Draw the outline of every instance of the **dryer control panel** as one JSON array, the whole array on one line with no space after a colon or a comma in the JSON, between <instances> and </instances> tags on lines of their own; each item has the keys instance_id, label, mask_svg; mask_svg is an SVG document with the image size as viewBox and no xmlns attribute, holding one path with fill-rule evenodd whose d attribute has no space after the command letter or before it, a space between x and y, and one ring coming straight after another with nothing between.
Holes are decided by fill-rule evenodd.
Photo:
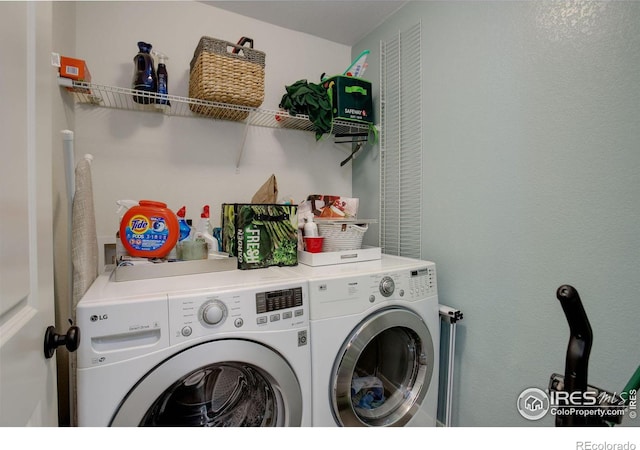
<instances>
[{"instance_id":1,"label":"dryer control panel","mask_svg":"<svg viewBox=\"0 0 640 450\"><path fill-rule=\"evenodd\" d=\"M415 269L410 270L409 277L409 295L412 297L423 297L433 295L437 293L436 286L436 281L435 266L427 266L423 268Z\"/></svg>"},{"instance_id":2,"label":"dryer control panel","mask_svg":"<svg viewBox=\"0 0 640 450\"><path fill-rule=\"evenodd\" d=\"M312 299L310 303L311 315L314 320L344 315L357 314L382 304L387 305L420 302L426 299L437 302L437 292L436 269L435 264L430 262L421 262L410 267L387 270L371 270L368 274L364 269L360 273L353 269L343 274L337 273L309 280L309 288Z\"/></svg>"},{"instance_id":3,"label":"dryer control panel","mask_svg":"<svg viewBox=\"0 0 640 450\"><path fill-rule=\"evenodd\" d=\"M372 283L371 292L369 297L370 303L382 299L395 299L411 301L417 300L437 294L436 281L435 266L426 266L413 269L395 271L382 274L371 275ZM377 283L377 292L376 294L375 283Z\"/></svg>"}]
</instances>

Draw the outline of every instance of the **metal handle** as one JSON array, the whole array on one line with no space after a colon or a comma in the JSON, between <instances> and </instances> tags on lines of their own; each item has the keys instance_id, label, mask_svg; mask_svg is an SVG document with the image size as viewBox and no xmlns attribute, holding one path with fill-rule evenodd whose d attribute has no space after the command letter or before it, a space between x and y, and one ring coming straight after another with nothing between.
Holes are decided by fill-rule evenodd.
<instances>
[{"instance_id":1,"label":"metal handle","mask_svg":"<svg viewBox=\"0 0 640 450\"><path fill-rule=\"evenodd\" d=\"M556 295L561 304L570 329L570 336L566 354L564 384L564 391L570 393L578 392L582 393L587 392L588 388L587 380L589 359L593 338L592 330L579 295L576 289L569 285L563 285L558 288ZM565 416L557 415L555 420L556 426L604 426L605 422L597 416L584 416L576 414L570 414Z\"/></svg>"},{"instance_id":2,"label":"metal handle","mask_svg":"<svg viewBox=\"0 0 640 450\"><path fill-rule=\"evenodd\" d=\"M573 287L569 285L561 285L557 291L557 297L560 302L567 320L570 330L570 337L566 354L565 377L565 391L570 392L585 392L587 388L588 365L593 336L591 327L577 290Z\"/></svg>"},{"instance_id":3,"label":"metal handle","mask_svg":"<svg viewBox=\"0 0 640 450\"><path fill-rule=\"evenodd\" d=\"M56 349L60 346L64 345L70 353L78 349L80 341L80 329L76 326L72 326L68 329L67 333L62 335L57 333L54 326L50 326L45 330L44 343L44 352L45 358L50 359L54 354Z\"/></svg>"}]
</instances>

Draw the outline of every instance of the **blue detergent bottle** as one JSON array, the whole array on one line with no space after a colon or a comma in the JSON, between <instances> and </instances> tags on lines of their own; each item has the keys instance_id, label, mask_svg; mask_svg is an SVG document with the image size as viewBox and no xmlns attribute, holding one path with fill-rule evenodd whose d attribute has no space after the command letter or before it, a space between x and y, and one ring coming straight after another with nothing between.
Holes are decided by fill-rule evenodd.
<instances>
[{"instance_id":1,"label":"blue detergent bottle","mask_svg":"<svg viewBox=\"0 0 640 450\"><path fill-rule=\"evenodd\" d=\"M134 71L132 85L132 89L156 94L157 90L157 77L151 52L152 44L146 43L141 41L137 43L140 52L134 58ZM155 99L150 96L141 94L137 95L134 94L133 98L136 103L145 104L155 103Z\"/></svg>"}]
</instances>

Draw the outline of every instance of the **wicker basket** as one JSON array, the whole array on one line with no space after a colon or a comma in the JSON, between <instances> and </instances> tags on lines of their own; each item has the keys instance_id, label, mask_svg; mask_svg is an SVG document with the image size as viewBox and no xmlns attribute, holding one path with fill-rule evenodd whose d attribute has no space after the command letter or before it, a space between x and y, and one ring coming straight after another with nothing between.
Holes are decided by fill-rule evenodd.
<instances>
[{"instance_id":1,"label":"wicker basket","mask_svg":"<svg viewBox=\"0 0 640 450\"><path fill-rule=\"evenodd\" d=\"M322 223L319 219L316 223L318 227L318 234L324 238L322 252L334 252L348 250L354 250L361 249L364 235L368 228L368 224L332 223Z\"/></svg>"},{"instance_id":2,"label":"wicker basket","mask_svg":"<svg viewBox=\"0 0 640 450\"><path fill-rule=\"evenodd\" d=\"M195 99L232 105L251 107L257 107L261 105L264 99L264 81L265 53L253 49L253 40L243 37L238 44L204 36L200 40L190 64L189 97ZM249 113L249 107L246 112L241 109L201 105L196 102L190 104L190 109L195 113L210 116L217 118L240 121L245 119ZM250 47L243 46L246 42L250 43Z\"/></svg>"}]
</instances>

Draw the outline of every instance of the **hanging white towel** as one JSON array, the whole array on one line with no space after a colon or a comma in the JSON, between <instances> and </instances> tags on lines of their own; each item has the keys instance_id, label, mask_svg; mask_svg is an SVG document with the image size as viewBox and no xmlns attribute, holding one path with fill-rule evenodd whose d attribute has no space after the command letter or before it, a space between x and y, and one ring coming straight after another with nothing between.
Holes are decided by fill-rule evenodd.
<instances>
[{"instance_id":1,"label":"hanging white towel","mask_svg":"<svg viewBox=\"0 0 640 450\"><path fill-rule=\"evenodd\" d=\"M72 307L74 311L77 304L96 278L98 274L98 251L97 236L91 174L91 155L86 155L77 165L75 171L75 190L72 207L72 226L71 249L73 269L73 290Z\"/></svg>"},{"instance_id":2,"label":"hanging white towel","mask_svg":"<svg viewBox=\"0 0 640 450\"><path fill-rule=\"evenodd\" d=\"M72 299L72 316L75 323L76 305L97 277L98 273L98 250L96 224L93 197L91 170L92 155L86 155L75 167L75 189L72 204L72 219L71 252L73 278ZM77 358L75 352L70 354L70 381L71 425L77 425Z\"/></svg>"}]
</instances>

